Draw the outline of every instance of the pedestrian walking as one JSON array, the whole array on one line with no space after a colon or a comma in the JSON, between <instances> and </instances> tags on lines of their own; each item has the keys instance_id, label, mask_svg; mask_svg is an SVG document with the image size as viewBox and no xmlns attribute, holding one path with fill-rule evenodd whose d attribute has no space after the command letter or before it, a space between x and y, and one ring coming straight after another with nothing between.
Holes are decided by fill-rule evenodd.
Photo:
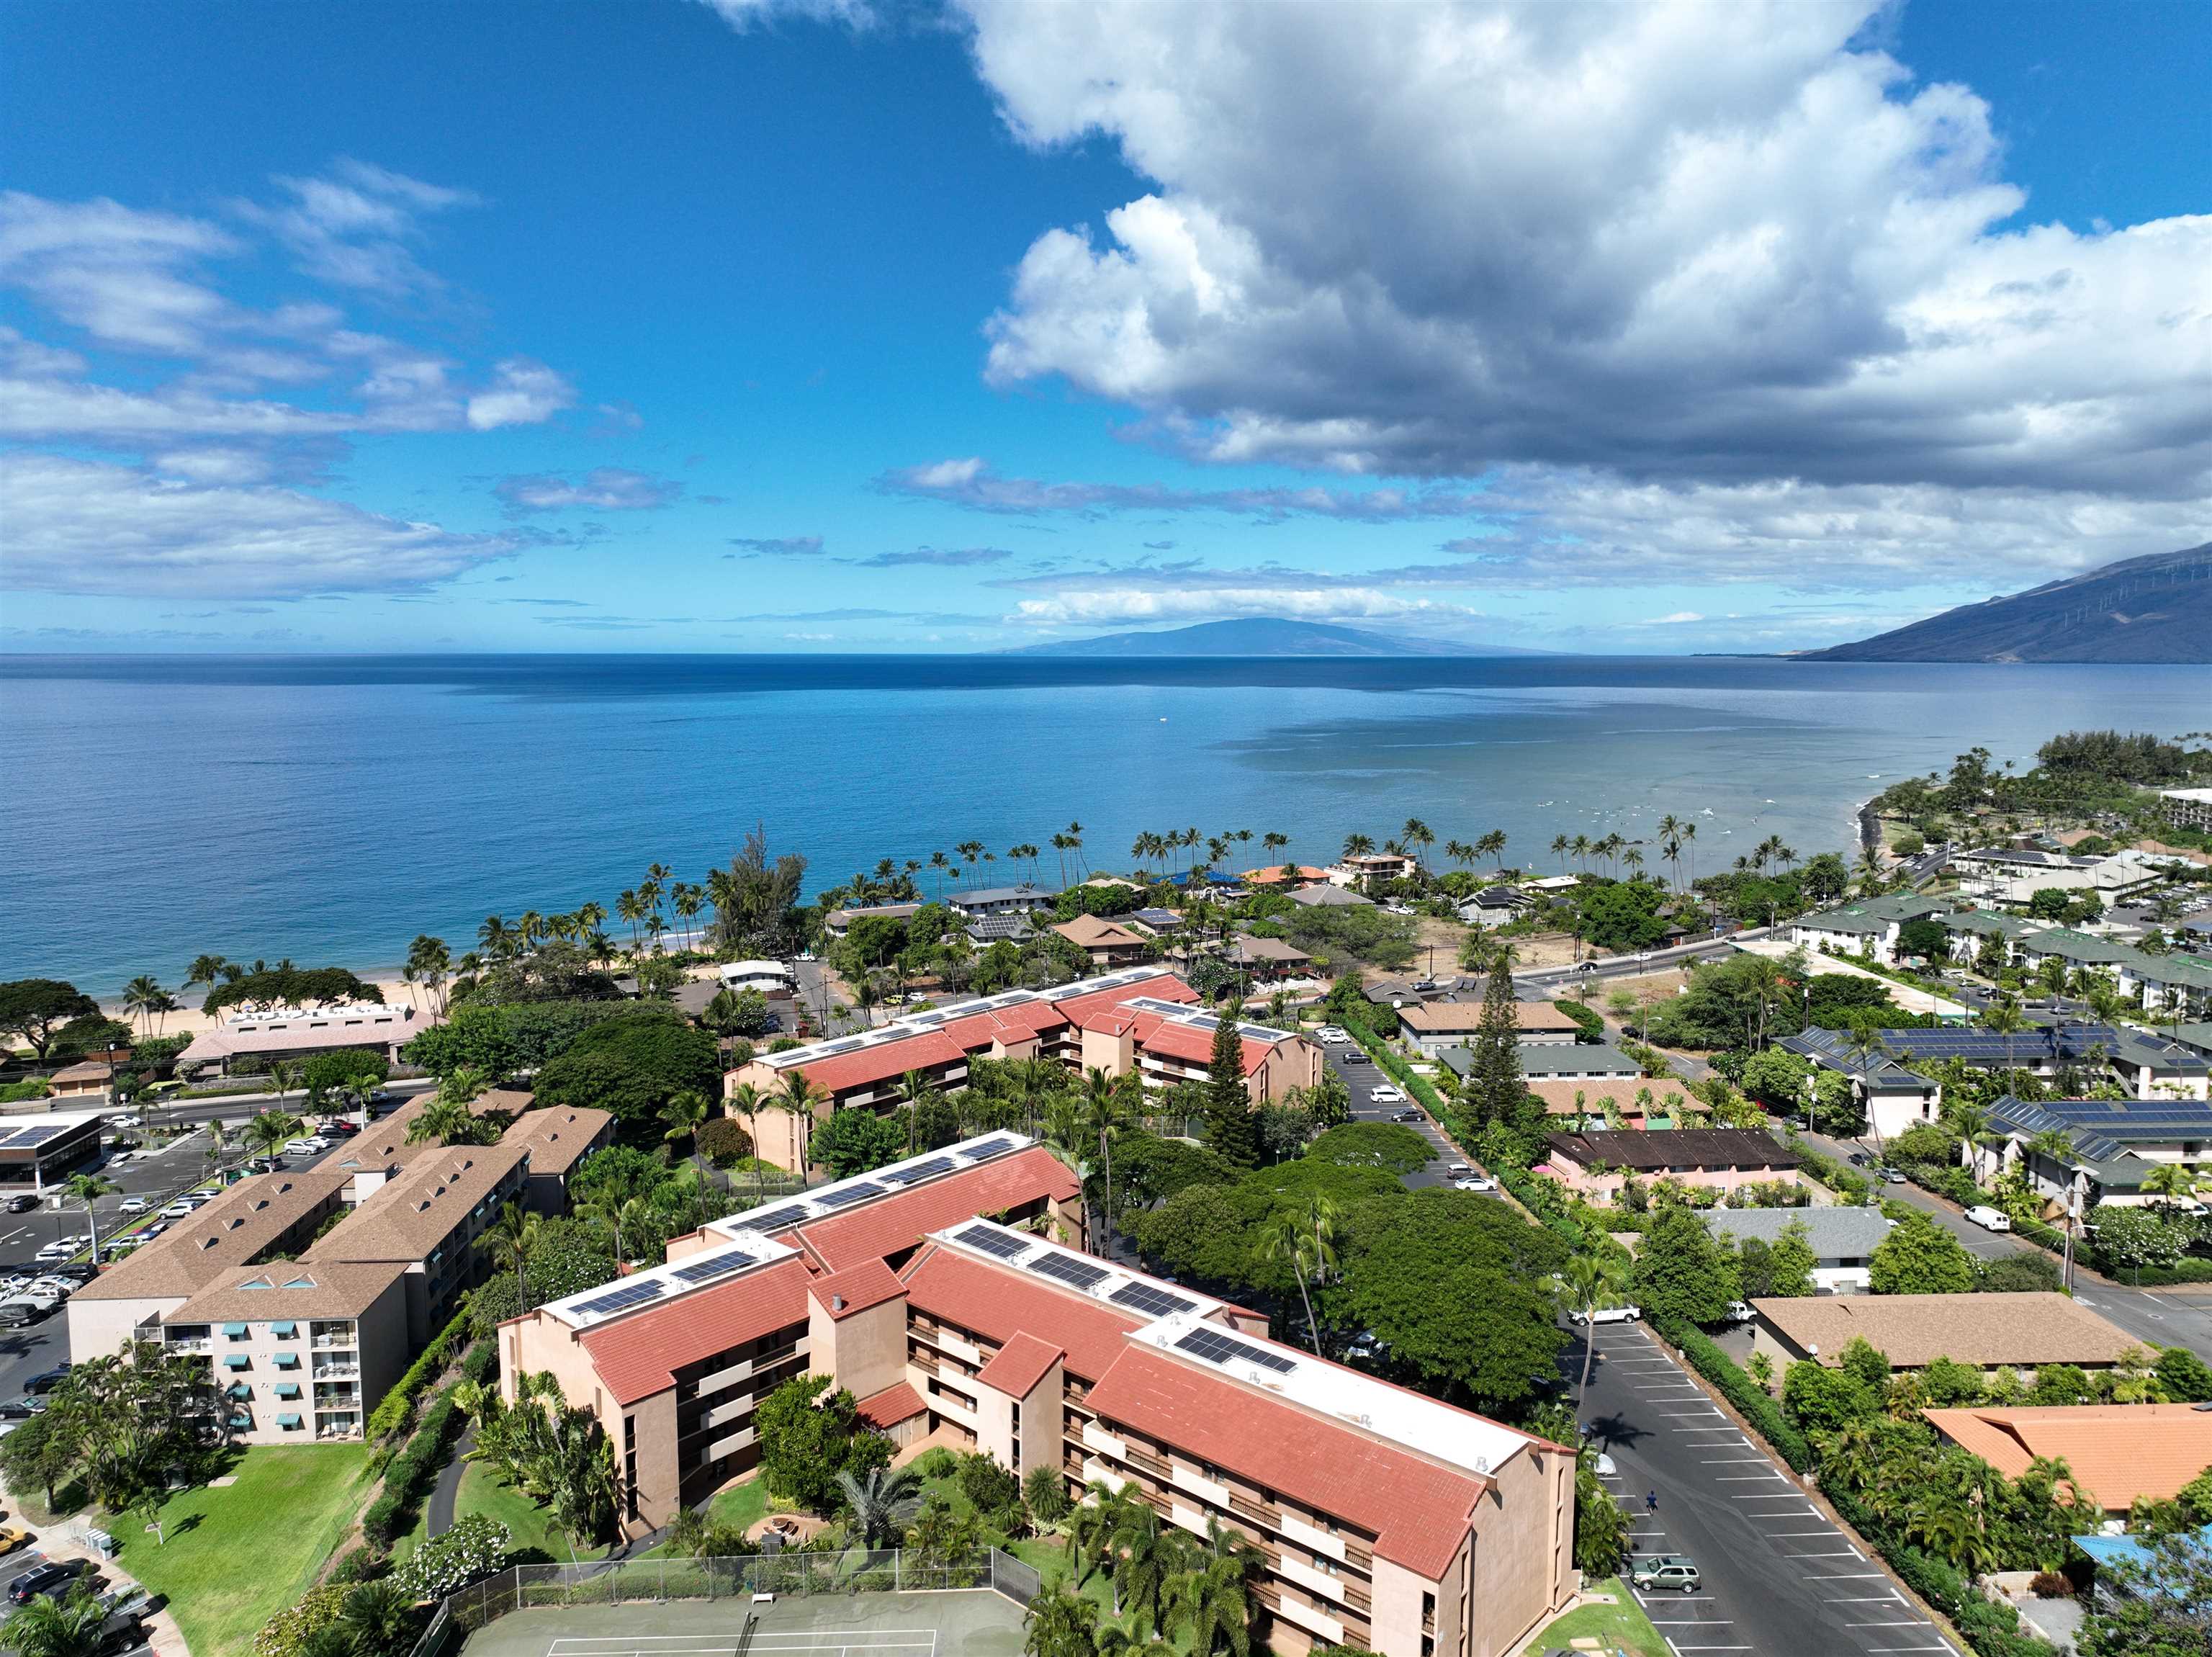
<instances>
[{"instance_id":1,"label":"pedestrian walking","mask_svg":"<svg viewBox=\"0 0 2212 1657\"><path fill-rule=\"evenodd\" d=\"M1655 1489L1647 1493L1646 1501L1646 1508L1647 1515L1655 1514L1658 1505L1658 1498Z\"/></svg>"}]
</instances>

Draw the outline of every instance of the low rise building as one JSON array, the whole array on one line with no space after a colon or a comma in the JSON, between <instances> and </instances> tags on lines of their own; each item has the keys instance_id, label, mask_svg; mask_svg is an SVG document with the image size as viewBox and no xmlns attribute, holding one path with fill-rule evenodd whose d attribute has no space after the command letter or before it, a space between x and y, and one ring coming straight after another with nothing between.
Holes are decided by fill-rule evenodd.
<instances>
[{"instance_id":1,"label":"low rise building","mask_svg":"<svg viewBox=\"0 0 2212 1657\"><path fill-rule=\"evenodd\" d=\"M896 903L879 905L851 906L833 911L823 917L823 929L831 938L844 939L854 921L867 917L878 917L902 923L912 919L923 905L918 903Z\"/></svg>"},{"instance_id":2,"label":"low rise building","mask_svg":"<svg viewBox=\"0 0 2212 1657\"><path fill-rule=\"evenodd\" d=\"M2087 1370L2107 1370L2145 1355L2139 1343L2086 1307L2063 1294L1971 1294L1880 1295L1754 1300L1754 1352L1765 1352L1774 1364L1778 1381L1795 1362L1810 1361L1833 1368L1853 1338L1863 1338L1886 1355L1893 1372L1916 1371L1942 1357L1990 1374L2008 1369L2027 1384L2039 1366L2065 1363Z\"/></svg>"},{"instance_id":3,"label":"low rise building","mask_svg":"<svg viewBox=\"0 0 2212 1657\"><path fill-rule=\"evenodd\" d=\"M106 1100L112 1087L115 1066L104 1061L87 1060L58 1069L48 1079L50 1098Z\"/></svg>"},{"instance_id":4,"label":"low rise building","mask_svg":"<svg viewBox=\"0 0 2212 1657\"><path fill-rule=\"evenodd\" d=\"M1509 924L1533 909L1537 900L1528 892L1511 885L1497 885L1482 889L1456 906L1459 917L1469 925L1487 929Z\"/></svg>"},{"instance_id":5,"label":"low rise building","mask_svg":"<svg viewBox=\"0 0 2212 1657\"><path fill-rule=\"evenodd\" d=\"M1286 863L1273 867L1244 871L1239 878L1248 886L1261 890L1289 890L1327 880L1328 870L1318 867Z\"/></svg>"},{"instance_id":6,"label":"low rise building","mask_svg":"<svg viewBox=\"0 0 2212 1657\"><path fill-rule=\"evenodd\" d=\"M1060 891L1025 882L1012 886L984 888L952 893L946 898L947 906L964 919L972 920L990 915L1027 914L1035 910L1050 910Z\"/></svg>"},{"instance_id":7,"label":"low rise building","mask_svg":"<svg viewBox=\"0 0 2212 1657\"><path fill-rule=\"evenodd\" d=\"M2212 788L2160 789L2161 810L2167 822L2175 826L2212 833Z\"/></svg>"},{"instance_id":8,"label":"low rise building","mask_svg":"<svg viewBox=\"0 0 2212 1657\"><path fill-rule=\"evenodd\" d=\"M1323 877L1328 884L1343 889L1364 888L1371 883L1411 878L1419 867L1411 856L1394 853L1348 856L1325 869Z\"/></svg>"},{"instance_id":9,"label":"low rise building","mask_svg":"<svg viewBox=\"0 0 2212 1657\"><path fill-rule=\"evenodd\" d=\"M1753 1239L1771 1247L1787 1232L1797 1231L1815 1258L1811 1276L1816 1295L1866 1293L1871 1288L1870 1258L1894 1225L1877 1207L1826 1205L1778 1209L1714 1209L1700 1215L1716 1238L1742 1241Z\"/></svg>"},{"instance_id":10,"label":"low rise building","mask_svg":"<svg viewBox=\"0 0 2212 1657\"><path fill-rule=\"evenodd\" d=\"M1951 906L1946 900L1906 893L1860 899L1837 908L1791 921L1790 939L1796 947L1843 955L1865 954L1887 966L1897 963L1899 931L1907 921L1939 917Z\"/></svg>"},{"instance_id":11,"label":"low rise building","mask_svg":"<svg viewBox=\"0 0 2212 1657\"><path fill-rule=\"evenodd\" d=\"M552 1106L526 1112L518 1117L502 1137L503 1142L519 1148L527 1155L527 1167L522 1199L527 1210L552 1216L568 1211L568 1185L576 1168L587 1155L613 1142L615 1118L606 1111L579 1106Z\"/></svg>"},{"instance_id":12,"label":"low rise building","mask_svg":"<svg viewBox=\"0 0 2212 1657\"><path fill-rule=\"evenodd\" d=\"M1524 1079L1524 1089L1541 1101L1555 1126L1579 1130L1584 1127L1644 1129L1649 1115L1665 1112L1668 1097L1683 1098L1679 1083L1654 1084L1636 1077L1620 1081L1600 1081L1571 1079ZM1640 1094L1651 1094L1649 1109Z\"/></svg>"},{"instance_id":13,"label":"low rise building","mask_svg":"<svg viewBox=\"0 0 2212 1657\"><path fill-rule=\"evenodd\" d=\"M1290 893L1292 901L1304 907L1337 907L1372 906L1374 901L1362 893L1336 883L1334 870L1327 884L1305 887Z\"/></svg>"},{"instance_id":14,"label":"low rise building","mask_svg":"<svg viewBox=\"0 0 2212 1657\"><path fill-rule=\"evenodd\" d=\"M390 1062L398 1062L400 1047L437 1020L422 1015L414 1008L374 1003L342 1003L325 1007L282 1008L242 1013L195 1037L175 1061L179 1075L212 1069L226 1072L251 1071L277 1059L306 1057L329 1051L358 1049L382 1053Z\"/></svg>"},{"instance_id":15,"label":"low rise building","mask_svg":"<svg viewBox=\"0 0 2212 1657\"><path fill-rule=\"evenodd\" d=\"M2178 1165L2194 1169L2212 1161L2212 1104L2199 1100L2136 1101L2086 1099L2026 1101L2008 1094L1989 1108L1987 1130L2000 1139L1995 1149L1970 1148L1978 1178L1992 1178L2008 1167L2023 1170L2032 1187L2054 1201L2064 1202L2076 1184L2081 1186L2083 1209L2104 1202L2124 1206L2163 1200L2144 1188L2144 1182L2159 1167ZM2069 1156L2059 1159L2048 1148L2055 1133L2073 1147Z\"/></svg>"},{"instance_id":16,"label":"low rise building","mask_svg":"<svg viewBox=\"0 0 2212 1657\"><path fill-rule=\"evenodd\" d=\"M2212 1465L2212 1413L2187 1403L2020 1407L1980 1407L1928 1410L1924 1416L1943 1440L1969 1451L2008 1478L2018 1480L2038 1459L2065 1462L2074 1493L2116 1517L2126 1516L2137 1501L2167 1502Z\"/></svg>"},{"instance_id":17,"label":"low rise building","mask_svg":"<svg viewBox=\"0 0 2212 1657\"><path fill-rule=\"evenodd\" d=\"M1663 1179L1726 1194L1745 1185L1799 1185L1798 1154L1763 1132L1743 1129L1676 1129L1655 1131L1594 1131L1547 1134L1547 1161L1537 1168L1595 1203L1609 1203L1629 1179L1653 1181Z\"/></svg>"},{"instance_id":18,"label":"low rise building","mask_svg":"<svg viewBox=\"0 0 2212 1657\"><path fill-rule=\"evenodd\" d=\"M1273 937L1243 935L1231 940L1225 958L1244 975L1247 983L1262 985L1313 977L1315 966L1311 957L1285 941Z\"/></svg>"},{"instance_id":19,"label":"low rise building","mask_svg":"<svg viewBox=\"0 0 2212 1657\"><path fill-rule=\"evenodd\" d=\"M1890 1139L1912 1126L1937 1119L1941 1105L1941 1084L1900 1064L1885 1042L1862 1050L1850 1033L1814 1027L1778 1039L1775 1045L1808 1061L1814 1068L1844 1075L1877 1138ZM1909 1038L1921 1032L1881 1033Z\"/></svg>"},{"instance_id":20,"label":"low rise building","mask_svg":"<svg viewBox=\"0 0 2212 1657\"><path fill-rule=\"evenodd\" d=\"M1095 916L1083 915L1054 925L1052 929L1082 950L1094 968L1110 970L1139 964L1149 959L1153 953L1152 941L1130 928Z\"/></svg>"},{"instance_id":21,"label":"low rise building","mask_svg":"<svg viewBox=\"0 0 2212 1657\"><path fill-rule=\"evenodd\" d=\"M42 1192L55 1181L66 1179L74 1168L95 1156L110 1118L108 1112L48 1110L0 1118L0 1189Z\"/></svg>"},{"instance_id":22,"label":"low rise building","mask_svg":"<svg viewBox=\"0 0 2212 1657\"><path fill-rule=\"evenodd\" d=\"M1413 1001L1399 1007L1400 1034L1425 1057L1437 1057L1451 1048L1469 1046L1480 1027L1484 1003L1479 999L1449 1001ZM1583 1028L1575 1020L1548 1002L1516 1002L1514 1015L1516 1045L1570 1047L1577 1043Z\"/></svg>"},{"instance_id":23,"label":"low rise building","mask_svg":"<svg viewBox=\"0 0 2212 1657\"><path fill-rule=\"evenodd\" d=\"M1259 1552L1268 1643L1285 1657L1348 1645L1393 1657L1507 1657L1572 1598L1574 1452L1267 1339L1264 1317L972 1215L917 1234L905 1222L876 1227L864 1250L820 1258L819 1233L936 1191L939 1209L960 1206L965 1148L950 1147L945 1173L895 1167L864 1178L888 1187L828 1220L735 1216L715 1226L733 1239L502 1325L502 1386L523 1371L555 1374L570 1402L592 1410L614 1441L625 1530L641 1534L751 1462L757 1404L781 1380L804 1373L826 1375L856 1395L864 1417L904 1444L927 1437L986 1453L1019 1476L1057 1469L1076 1496L1096 1482L1130 1491L1170 1523L1202 1536L1212 1525L1245 1535Z\"/></svg>"},{"instance_id":24,"label":"low rise building","mask_svg":"<svg viewBox=\"0 0 2212 1657\"><path fill-rule=\"evenodd\" d=\"M1522 1075L1528 1080L1581 1080L1618 1083L1643 1076L1641 1064L1607 1045L1547 1039L1523 1039L1516 1044L1517 1058Z\"/></svg>"}]
</instances>

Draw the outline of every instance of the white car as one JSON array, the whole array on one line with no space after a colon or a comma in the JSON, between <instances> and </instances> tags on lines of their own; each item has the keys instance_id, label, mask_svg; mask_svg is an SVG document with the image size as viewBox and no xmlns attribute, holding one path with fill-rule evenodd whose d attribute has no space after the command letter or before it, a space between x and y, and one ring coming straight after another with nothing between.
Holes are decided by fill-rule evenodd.
<instances>
[{"instance_id":1,"label":"white car","mask_svg":"<svg viewBox=\"0 0 2212 1657\"><path fill-rule=\"evenodd\" d=\"M143 1196L134 1195L125 1197L119 1206L119 1210L123 1215L132 1215L145 1213L151 1206L150 1200Z\"/></svg>"},{"instance_id":2,"label":"white car","mask_svg":"<svg viewBox=\"0 0 2212 1657\"><path fill-rule=\"evenodd\" d=\"M1473 1171L1469 1164L1461 1161L1452 1161L1448 1164L1447 1170L1448 1173L1454 1176L1461 1176L1471 1174Z\"/></svg>"},{"instance_id":3,"label":"white car","mask_svg":"<svg viewBox=\"0 0 2212 1657\"><path fill-rule=\"evenodd\" d=\"M1385 1085L1374 1087L1370 1092L1370 1103L1402 1103L1405 1098L1404 1094L1394 1087Z\"/></svg>"},{"instance_id":4,"label":"white car","mask_svg":"<svg viewBox=\"0 0 2212 1657\"><path fill-rule=\"evenodd\" d=\"M1964 1216L1967 1221L1990 1232L2009 1232L2012 1228L2012 1223L2008 1216L2002 1210L1989 1205L1978 1205L1966 1209Z\"/></svg>"},{"instance_id":5,"label":"white car","mask_svg":"<svg viewBox=\"0 0 2212 1657\"><path fill-rule=\"evenodd\" d=\"M315 1154L323 1148L316 1140L302 1138L288 1141L283 1147L284 1154L289 1155L308 1156Z\"/></svg>"},{"instance_id":6,"label":"white car","mask_svg":"<svg viewBox=\"0 0 2212 1657\"><path fill-rule=\"evenodd\" d=\"M1487 1179L1470 1175L1456 1179L1454 1182L1455 1188L1462 1191L1480 1192L1494 1191L1497 1188L1495 1182Z\"/></svg>"},{"instance_id":7,"label":"white car","mask_svg":"<svg viewBox=\"0 0 2212 1657\"><path fill-rule=\"evenodd\" d=\"M171 1220L188 1218L195 1211L194 1204L188 1201L180 1199L167 1205L159 1211L162 1218Z\"/></svg>"},{"instance_id":8,"label":"white car","mask_svg":"<svg viewBox=\"0 0 2212 1657\"><path fill-rule=\"evenodd\" d=\"M39 1251L34 1258L37 1261L48 1262L65 1260L74 1256L78 1251L79 1246L74 1240L64 1240L46 1245Z\"/></svg>"},{"instance_id":9,"label":"white car","mask_svg":"<svg viewBox=\"0 0 2212 1657\"><path fill-rule=\"evenodd\" d=\"M1632 1304L1601 1308L1589 1314L1577 1308L1570 1313L1571 1321L1576 1324L1610 1324L1632 1322L1640 1319L1640 1309Z\"/></svg>"}]
</instances>

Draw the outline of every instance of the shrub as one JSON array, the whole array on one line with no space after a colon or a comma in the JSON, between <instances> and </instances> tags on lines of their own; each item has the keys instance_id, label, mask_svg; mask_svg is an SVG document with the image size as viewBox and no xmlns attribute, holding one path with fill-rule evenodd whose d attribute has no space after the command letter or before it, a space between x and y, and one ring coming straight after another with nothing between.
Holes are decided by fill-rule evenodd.
<instances>
[{"instance_id":1,"label":"shrub","mask_svg":"<svg viewBox=\"0 0 2212 1657\"><path fill-rule=\"evenodd\" d=\"M958 1486L980 1514L994 1514L1013 1505L1021 1498L1022 1488L1015 1475L983 1451L961 1457L957 1476Z\"/></svg>"},{"instance_id":2,"label":"shrub","mask_svg":"<svg viewBox=\"0 0 2212 1657\"><path fill-rule=\"evenodd\" d=\"M441 1373L469 1330L468 1312L465 1307L434 1338L371 1412L365 1435L374 1443L391 1439L404 1429L411 1416L416 1398L426 1385Z\"/></svg>"},{"instance_id":3,"label":"shrub","mask_svg":"<svg viewBox=\"0 0 2212 1657\"><path fill-rule=\"evenodd\" d=\"M2059 1573L2045 1571L2037 1573L2030 1581L2029 1593L2040 1597L2069 1597L2073 1592L2073 1586L2067 1577Z\"/></svg>"},{"instance_id":4,"label":"shrub","mask_svg":"<svg viewBox=\"0 0 2212 1657\"><path fill-rule=\"evenodd\" d=\"M440 1599L504 1568L513 1541L507 1527L487 1515L479 1514L460 1517L448 1531L423 1543L395 1573L393 1580L417 1599Z\"/></svg>"},{"instance_id":5,"label":"shrub","mask_svg":"<svg viewBox=\"0 0 2212 1657\"><path fill-rule=\"evenodd\" d=\"M1072 1510L1073 1503L1066 1491L1065 1478L1058 1468L1042 1465L1032 1470L1024 1483L1024 1494L1030 1515L1041 1526L1056 1524Z\"/></svg>"},{"instance_id":6,"label":"shrub","mask_svg":"<svg viewBox=\"0 0 2212 1657\"><path fill-rule=\"evenodd\" d=\"M1680 1351L1698 1374L1714 1384L1734 1407L1769 1441L1791 1467L1802 1471L1812 1466L1812 1450L1804 1435L1787 1421L1773 1398L1728 1356L1717 1344L1692 1325L1671 1318L1651 1318L1652 1329Z\"/></svg>"},{"instance_id":7,"label":"shrub","mask_svg":"<svg viewBox=\"0 0 2212 1657\"><path fill-rule=\"evenodd\" d=\"M352 1585L333 1582L309 1589L299 1604L275 1615L255 1636L252 1644L253 1657L298 1657L311 1637L337 1623Z\"/></svg>"},{"instance_id":8,"label":"shrub","mask_svg":"<svg viewBox=\"0 0 2212 1657\"><path fill-rule=\"evenodd\" d=\"M739 1161L753 1157L755 1148L752 1137L738 1120L725 1117L712 1118L702 1125L694 1137L699 1154L717 1167L726 1169Z\"/></svg>"}]
</instances>

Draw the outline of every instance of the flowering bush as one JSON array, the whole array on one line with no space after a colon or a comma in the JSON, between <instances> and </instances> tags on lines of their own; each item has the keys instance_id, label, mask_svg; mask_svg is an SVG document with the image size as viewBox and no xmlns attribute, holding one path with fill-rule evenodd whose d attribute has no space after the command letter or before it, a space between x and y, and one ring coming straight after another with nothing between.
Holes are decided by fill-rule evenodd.
<instances>
[{"instance_id":1,"label":"flowering bush","mask_svg":"<svg viewBox=\"0 0 2212 1657\"><path fill-rule=\"evenodd\" d=\"M343 1584L329 1584L309 1589L298 1605L278 1613L255 1636L252 1644L253 1657L296 1657L311 1636L336 1623L350 1587Z\"/></svg>"},{"instance_id":2,"label":"flowering bush","mask_svg":"<svg viewBox=\"0 0 2212 1657\"><path fill-rule=\"evenodd\" d=\"M513 1542L506 1526L483 1514L471 1514L458 1519L452 1528L420 1546L395 1573L393 1581L415 1598L426 1600L443 1598L506 1567Z\"/></svg>"}]
</instances>

